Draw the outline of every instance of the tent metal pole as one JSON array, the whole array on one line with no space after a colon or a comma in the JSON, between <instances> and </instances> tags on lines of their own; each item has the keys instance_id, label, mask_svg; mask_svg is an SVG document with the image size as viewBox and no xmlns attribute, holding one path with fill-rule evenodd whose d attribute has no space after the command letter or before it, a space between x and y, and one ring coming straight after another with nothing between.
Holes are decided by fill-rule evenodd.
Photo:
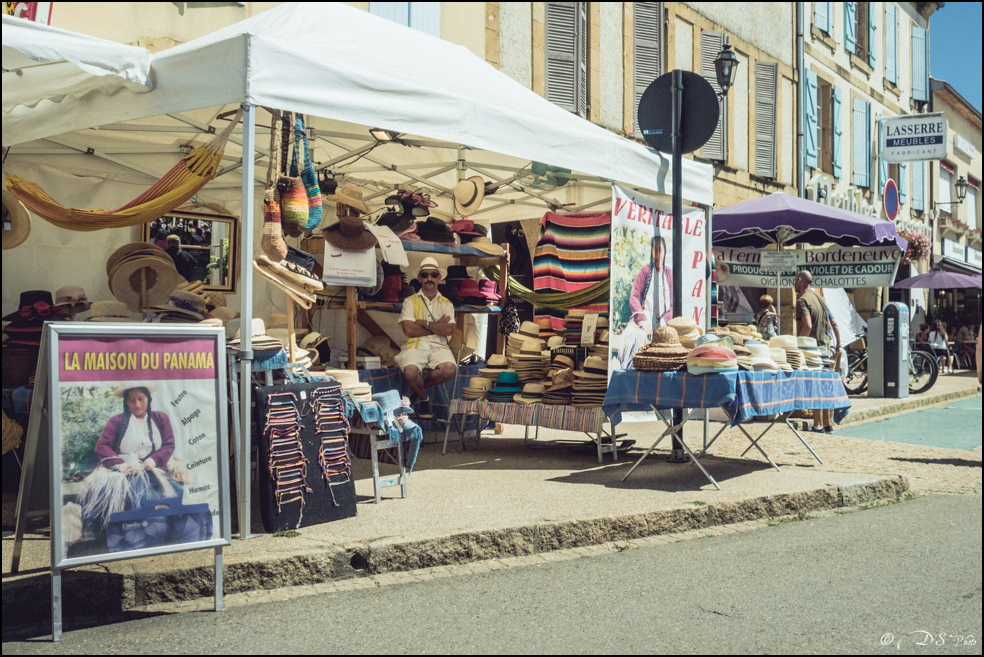
<instances>
[{"instance_id":1,"label":"tent metal pole","mask_svg":"<svg viewBox=\"0 0 984 657\"><path fill-rule=\"evenodd\" d=\"M241 278L240 310L241 316L241 338L239 358L241 363L240 388L240 432L237 450L240 455L237 487L238 501L239 535L241 539L251 538L251 463L252 363L253 357L251 332L250 328L253 311L253 277L252 266L254 222L255 129L256 117L256 106L249 104L242 104L244 126L241 213L242 229L242 249L244 253L240 256Z\"/></svg>"},{"instance_id":2,"label":"tent metal pole","mask_svg":"<svg viewBox=\"0 0 984 657\"><path fill-rule=\"evenodd\" d=\"M677 69L672 72L671 92L672 96L671 129L672 147L672 213L673 217L672 244L672 263L674 275L673 296L673 317L683 316L683 244L682 221L682 157L683 153L682 110L684 88L682 70ZM677 463L684 463L688 461L683 444L683 419L684 409L672 409L672 420L674 427L680 427L680 433L673 436L672 451L670 462ZM654 316L652 326L657 327L657 318ZM659 230L654 221L654 230Z\"/></svg>"}]
</instances>

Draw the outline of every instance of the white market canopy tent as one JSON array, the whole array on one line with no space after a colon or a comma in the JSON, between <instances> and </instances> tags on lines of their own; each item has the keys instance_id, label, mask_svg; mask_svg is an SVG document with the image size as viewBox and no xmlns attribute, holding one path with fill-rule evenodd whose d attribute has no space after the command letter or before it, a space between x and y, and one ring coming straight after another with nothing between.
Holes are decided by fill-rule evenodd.
<instances>
[{"instance_id":1,"label":"white market canopy tent","mask_svg":"<svg viewBox=\"0 0 984 657\"><path fill-rule=\"evenodd\" d=\"M32 110L44 99L58 104L67 96L78 98L93 91L111 94L122 87L136 93L149 91L153 86L150 78L151 54L145 49L83 35L3 14L2 19L2 52L4 129L7 125L5 114L20 105ZM52 114L61 112L56 108Z\"/></svg>"}]
</instances>

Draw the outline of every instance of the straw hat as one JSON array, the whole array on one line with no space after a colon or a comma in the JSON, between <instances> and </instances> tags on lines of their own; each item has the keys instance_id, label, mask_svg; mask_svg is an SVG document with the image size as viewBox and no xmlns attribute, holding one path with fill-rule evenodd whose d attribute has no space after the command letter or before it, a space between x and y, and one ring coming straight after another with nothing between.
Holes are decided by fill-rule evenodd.
<instances>
[{"instance_id":1,"label":"straw hat","mask_svg":"<svg viewBox=\"0 0 984 657\"><path fill-rule=\"evenodd\" d=\"M678 335L683 336L687 335L697 328L697 324L693 319L682 317L676 317L667 322L667 325L677 331Z\"/></svg>"},{"instance_id":2,"label":"straw hat","mask_svg":"<svg viewBox=\"0 0 984 657\"><path fill-rule=\"evenodd\" d=\"M26 207L10 192L5 187L2 191L2 250L10 250L20 245L27 239L31 232L32 222L30 214Z\"/></svg>"},{"instance_id":3,"label":"straw hat","mask_svg":"<svg viewBox=\"0 0 984 657\"><path fill-rule=\"evenodd\" d=\"M227 305L227 301L225 296L223 293L215 291L205 291L202 296L205 298L207 305L214 309L228 306Z\"/></svg>"},{"instance_id":4,"label":"straw hat","mask_svg":"<svg viewBox=\"0 0 984 657\"><path fill-rule=\"evenodd\" d=\"M474 176L456 184L453 189L454 203L456 212L463 216L469 216L478 210L481 205L485 195L485 184L484 179L480 176Z\"/></svg>"},{"instance_id":5,"label":"straw hat","mask_svg":"<svg viewBox=\"0 0 984 657\"><path fill-rule=\"evenodd\" d=\"M207 318L207 311L205 299L199 295L179 290L174 290L168 297L166 304L162 304L150 306L147 310L172 315L178 315L200 321Z\"/></svg>"},{"instance_id":6,"label":"straw hat","mask_svg":"<svg viewBox=\"0 0 984 657\"><path fill-rule=\"evenodd\" d=\"M581 378L598 379L607 379L608 375L608 369L606 361L601 357L590 356L584 360L583 370L574 372L575 377Z\"/></svg>"},{"instance_id":7,"label":"straw hat","mask_svg":"<svg viewBox=\"0 0 984 657\"><path fill-rule=\"evenodd\" d=\"M466 244L467 247L472 247L490 255L496 256L500 256L504 254L502 247L492 242L490 238L486 237L476 237Z\"/></svg>"},{"instance_id":8,"label":"straw hat","mask_svg":"<svg viewBox=\"0 0 984 657\"><path fill-rule=\"evenodd\" d=\"M92 304L89 311L89 316L85 321L92 322L104 323L113 322L121 322L128 323L137 321L130 317L126 303L115 301L99 301Z\"/></svg>"},{"instance_id":9,"label":"straw hat","mask_svg":"<svg viewBox=\"0 0 984 657\"><path fill-rule=\"evenodd\" d=\"M487 391L493 388L493 381L483 377L476 377L471 378L468 385L468 388Z\"/></svg>"},{"instance_id":10,"label":"straw hat","mask_svg":"<svg viewBox=\"0 0 984 657\"><path fill-rule=\"evenodd\" d=\"M530 383L525 385L522 393L514 395L513 400L518 403L529 404L542 403L546 389L544 385L537 383Z\"/></svg>"},{"instance_id":11,"label":"straw hat","mask_svg":"<svg viewBox=\"0 0 984 657\"><path fill-rule=\"evenodd\" d=\"M314 306L316 299L310 286L302 286L280 275L273 267L274 263L263 256L253 262L253 270L272 282L285 292L304 309L309 310Z\"/></svg>"},{"instance_id":12,"label":"straw hat","mask_svg":"<svg viewBox=\"0 0 984 657\"><path fill-rule=\"evenodd\" d=\"M106 271L108 276L112 274L113 269L122 261L126 259L131 259L139 257L150 257L159 259L164 262L173 262L165 250L155 244L148 242L136 242L127 244L119 248L111 254L107 261Z\"/></svg>"},{"instance_id":13,"label":"straw hat","mask_svg":"<svg viewBox=\"0 0 984 657\"><path fill-rule=\"evenodd\" d=\"M146 307L162 305L167 302L170 295L179 285L180 278L170 258L166 260L150 255L141 255L133 258L123 257L117 258L109 273L109 287L114 297L125 304L131 311L140 311ZM141 302L144 285L146 283L146 306Z\"/></svg>"},{"instance_id":14,"label":"straw hat","mask_svg":"<svg viewBox=\"0 0 984 657\"><path fill-rule=\"evenodd\" d=\"M517 333L523 337L539 339L540 331L539 325L533 322L522 322L520 329Z\"/></svg>"},{"instance_id":15,"label":"straw hat","mask_svg":"<svg viewBox=\"0 0 984 657\"><path fill-rule=\"evenodd\" d=\"M211 314L213 318L227 322L238 318L240 314L225 306L214 308Z\"/></svg>"},{"instance_id":16,"label":"straw hat","mask_svg":"<svg viewBox=\"0 0 984 657\"><path fill-rule=\"evenodd\" d=\"M770 348L770 355L773 361L778 365L784 365L788 364L787 359L786 350L779 348Z\"/></svg>"},{"instance_id":17,"label":"straw hat","mask_svg":"<svg viewBox=\"0 0 984 657\"><path fill-rule=\"evenodd\" d=\"M561 348L565 346L565 340L563 336L553 336L548 339L547 345L550 350L554 349Z\"/></svg>"},{"instance_id":18,"label":"straw hat","mask_svg":"<svg viewBox=\"0 0 984 657\"><path fill-rule=\"evenodd\" d=\"M254 318L251 323L252 349L256 351L278 351L283 349L283 345L278 341L270 337L266 333L266 328L263 320ZM238 347L241 343L241 329L234 339L229 342L229 346Z\"/></svg>"},{"instance_id":19,"label":"straw hat","mask_svg":"<svg viewBox=\"0 0 984 657\"><path fill-rule=\"evenodd\" d=\"M647 349L647 353L658 356L662 355L669 356L687 355L688 351L680 343L679 336L675 329L668 326L658 328L654 333L653 339Z\"/></svg>"},{"instance_id":20,"label":"straw hat","mask_svg":"<svg viewBox=\"0 0 984 657\"><path fill-rule=\"evenodd\" d=\"M774 349L791 350L798 350L799 347L796 336L785 335L771 338L770 343L770 348Z\"/></svg>"},{"instance_id":21,"label":"straw hat","mask_svg":"<svg viewBox=\"0 0 984 657\"><path fill-rule=\"evenodd\" d=\"M324 196L325 200L338 204L342 204L352 208L363 214L367 214L371 211L364 201L363 191L357 186L351 183L345 183L338 187L335 193Z\"/></svg>"},{"instance_id":22,"label":"straw hat","mask_svg":"<svg viewBox=\"0 0 984 657\"><path fill-rule=\"evenodd\" d=\"M365 349L375 356L380 358L383 367L392 367L396 366L395 357L399 354L399 350L393 348L389 337L385 336L373 336L366 340L360 349Z\"/></svg>"},{"instance_id":23,"label":"straw hat","mask_svg":"<svg viewBox=\"0 0 984 657\"><path fill-rule=\"evenodd\" d=\"M88 311L91 306L86 293L83 288L76 286L66 286L57 290L54 296L55 305L70 307L80 312Z\"/></svg>"}]
</instances>

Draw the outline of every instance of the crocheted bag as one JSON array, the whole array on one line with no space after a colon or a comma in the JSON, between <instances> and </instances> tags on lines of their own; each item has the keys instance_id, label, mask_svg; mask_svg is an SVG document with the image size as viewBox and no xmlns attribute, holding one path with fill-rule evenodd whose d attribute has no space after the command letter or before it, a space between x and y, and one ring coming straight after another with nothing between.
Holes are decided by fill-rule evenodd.
<instances>
[{"instance_id":1,"label":"crocheted bag","mask_svg":"<svg viewBox=\"0 0 984 657\"><path fill-rule=\"evenodd\" d=\"M320 225L322 218L322 198L317 176L309 150L303 115L297 115L295 122L295 147L290 172L292 176L300 175L306 192L308 207L308 219L305 227L305 231L312 231ZM302 170L298 173L298 154L303 143L304 164Z\"/></svg>"},{"instance_id":2,"label":"crocheted bag","mask_svg":"<svg viewBox=\"0 0 984 657\"><path fill-rule=\"evenodd\" d=\"M281 262L287 255L287 247L283 235L280 197L276 187L273 183L275 173L279 175L279 155L281 151L281 133L280 124L282 120L280 110L273 112L270 148L271 159L267 175L267 187L264 194L264 217L263 234L261 240L261 249L266 256L275 262Z\"/></svg>"}]
</instances>

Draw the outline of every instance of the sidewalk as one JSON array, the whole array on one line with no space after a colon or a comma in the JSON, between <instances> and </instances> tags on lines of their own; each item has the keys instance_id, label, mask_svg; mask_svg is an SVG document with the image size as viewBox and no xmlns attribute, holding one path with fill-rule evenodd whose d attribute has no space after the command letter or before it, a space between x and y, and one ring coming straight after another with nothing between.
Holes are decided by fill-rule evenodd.
<instances>
[{"instance_id":1,"label":"sidewalk","mask_svg":"<svg viewBox=\"0 0 984 657\"><path fill-rule=\"evenodd\" d=\"M522 427L508 426L504 435L484 439L461 454L440 455L440 445L425 446L410 481L410 499L393 499L398 489L387 489L382 506L373 504L369 461L354 462L360 513L356 518L300 530L300 537L235 541L225 552L225 587L230 594L328 582L588 546L785 515L897 498L910 487L920 494L981 492L981 450L965 451L811 434L807 437L826 465L819 465L788 429L775 429L761 444L782 470L776 473L754 450L741 458L748 442L737 429L726 432L703 463L724 489L716 492L695 466L665 463L666 451L659 450L624 483L619 480L656 435L653 423L621 426L639 445L613 465L609 455L599 467L594 448L586 443L555 442L584 439L579 435L541 430L539 443L524 444ZM66 618L101 610L110 613L165 602L187 601L212 595L211 552L197 552L74 570L65 575ZM49 541L41 519L25 542L21 575L9 575L13 539L3 539L3 611L5 627L49 617ZM924 400L856 400L853 414L896 414L912 403L941 403L978 394L976 377L944 377ZM700 446L700 424L690 423L686 435L689 445ZM758 435L760 425L748 425L749 433Z\"/></svg>"}]
</instances>

